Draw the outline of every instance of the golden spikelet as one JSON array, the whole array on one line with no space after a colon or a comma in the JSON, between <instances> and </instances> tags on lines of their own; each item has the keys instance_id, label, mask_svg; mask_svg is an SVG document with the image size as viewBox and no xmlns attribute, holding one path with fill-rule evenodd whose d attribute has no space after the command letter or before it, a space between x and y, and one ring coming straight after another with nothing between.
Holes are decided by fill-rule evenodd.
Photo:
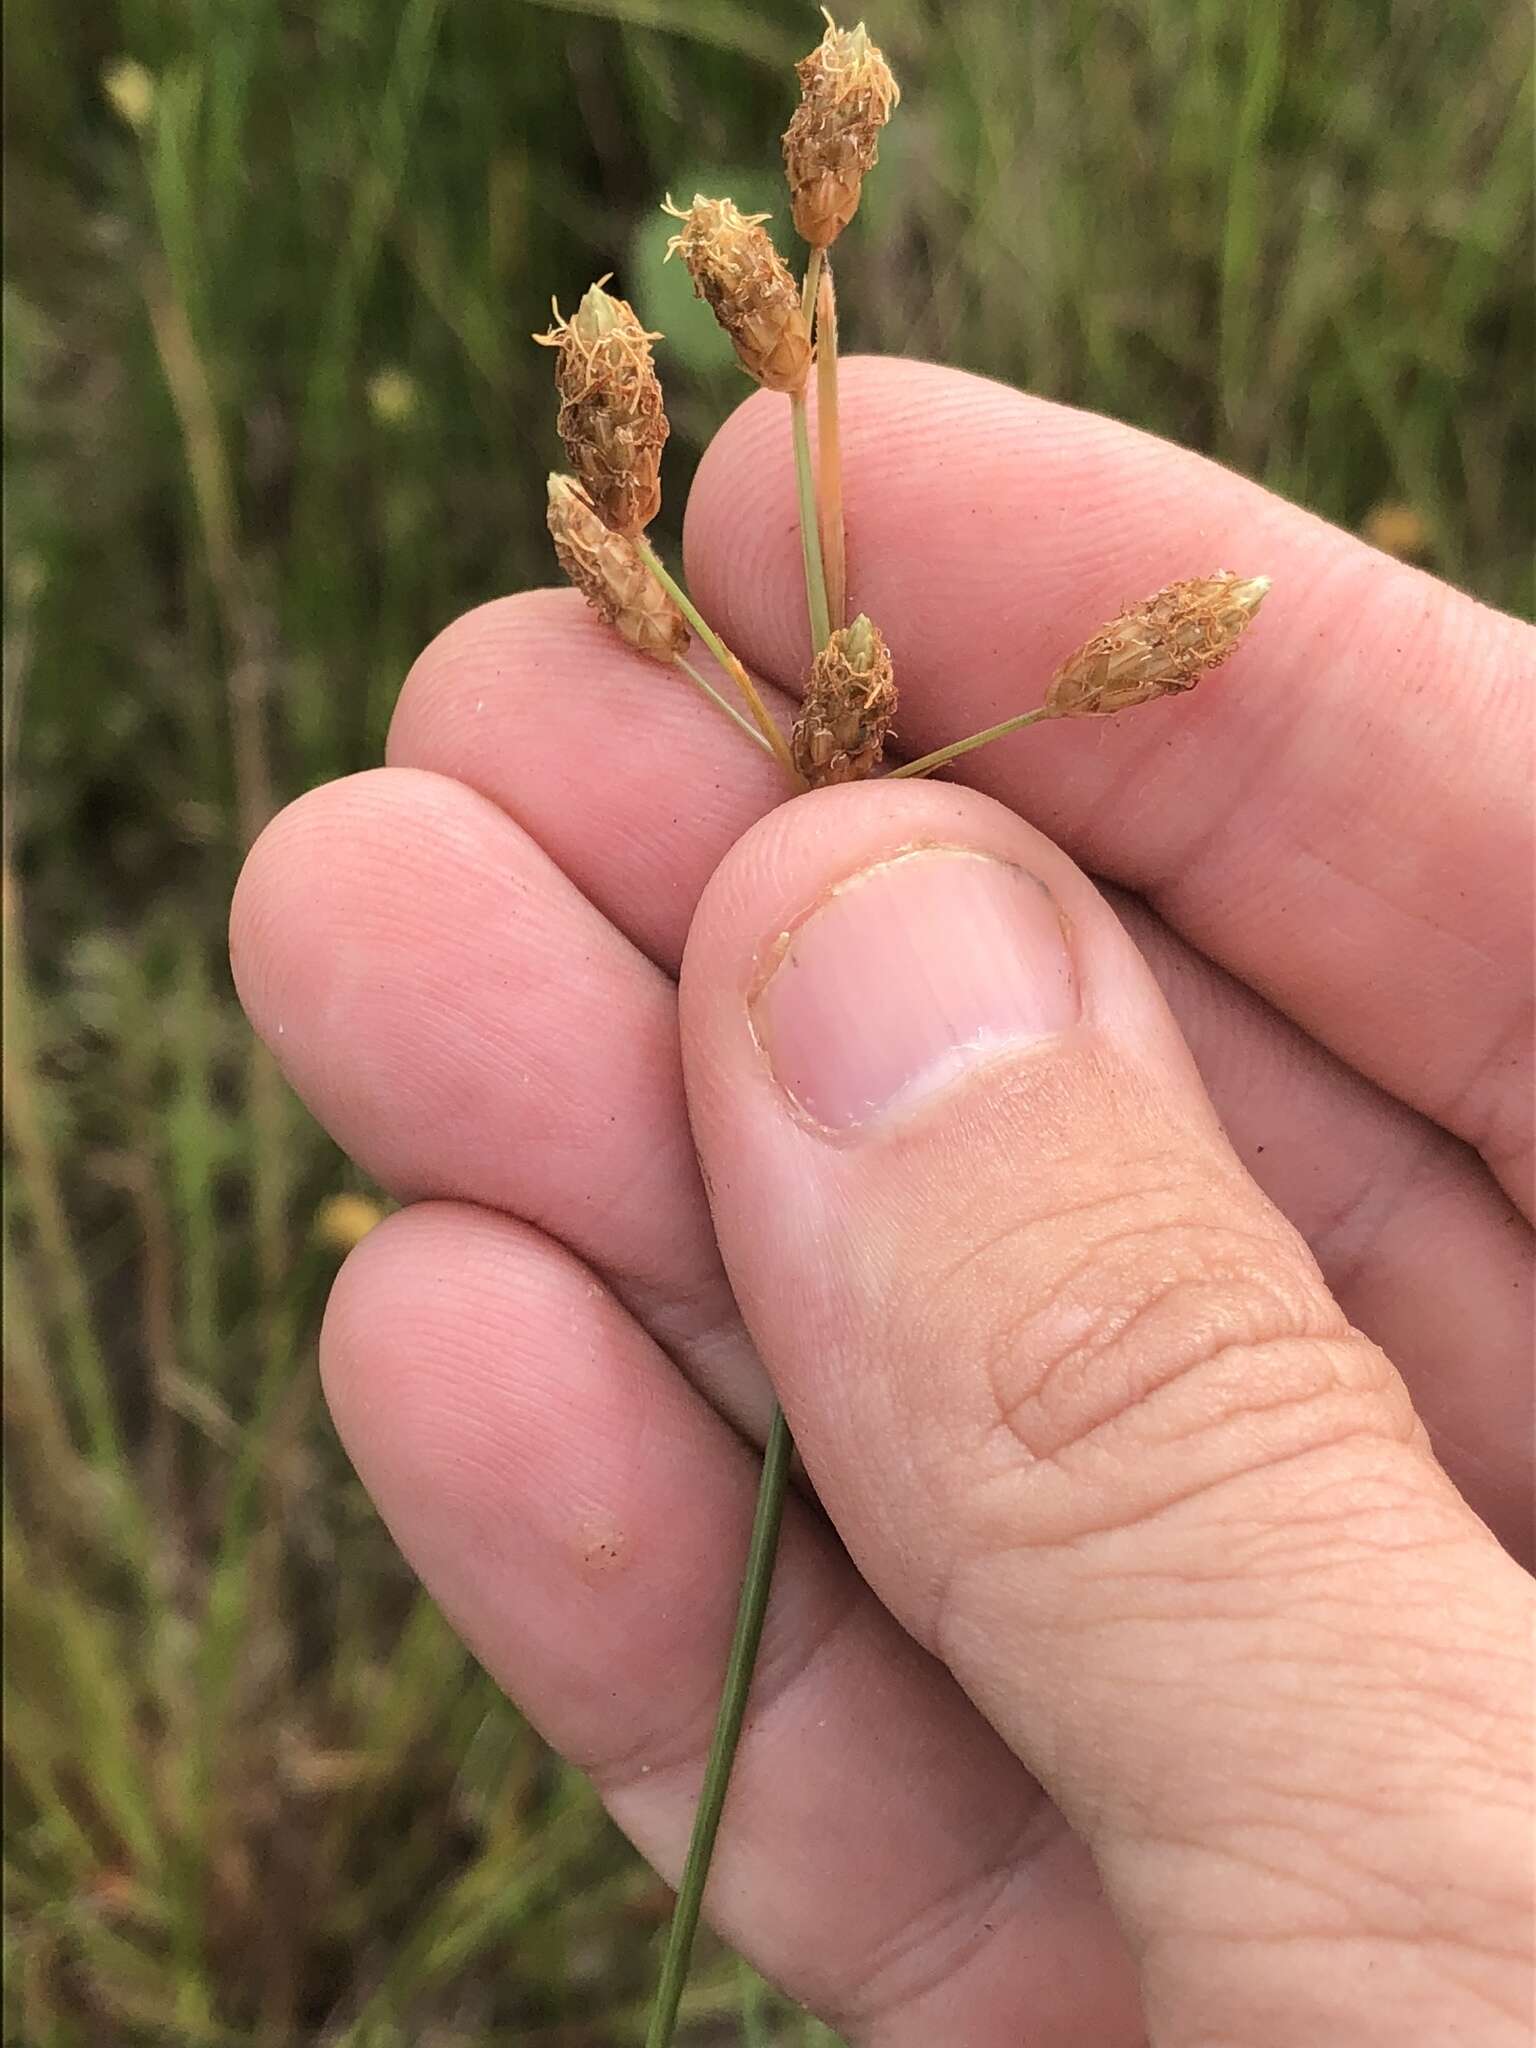
<instances>
[{"instance_id":1,"label":"golden spikelet","mask_svg":"<svg viewBox=\"0 0 1536 2048\"><path fill-rule=\"evenodd\" d=\"M882 634L863 613L848 626L833 633L826 647L815 658L792 740L795 765L812 789L865 779L877 771L897 704L892 660Z\"/></svg>"},{"instance_id":2,"label":"golden spikelet","mask_svg":"<svg viewBox=\"0 0 1536 2048\"><path fill-rule=\"evenodd\" d=\"M631 646L661 663L670 663L687 649L691 638L681 611L648 571L633 540L610 529L598 516L585 489L571 476L552 473L548 480L548 524L558 559L568 578L594 608Z\"/></svg>"},{"instance_id":3,"label":"golden spikelet","mask_svg":"<svg viewBox=\"0 0 1536 2048\"><path fill-rule=\"evenodd\" d=\"M669 429L649 343L661 337L644 329L629 304L605 292L601 281L589 288L572 318L566 321L554 306L555 326L533 339L557 350L556 381L561 400L557 426L570 461L602 522L615 533L632 537L641 534L660 508L660 457Z\"/></svg>"},{"instance_id":4,"label":"golden spikelet","mask_svg":"<svg viewBox=\"0 0 1536 2048\"><path fill-rule=\"evenodd\" d=\"M663 210L683 223L681 232L670 239L666 255L680 254L700 296L706 300L731 340L741 366L763 387L792 394L803 389L811 362L811 334L793 277L762 226L768 214L743 215L730 199L712 199L696 194L689 210L678 209L668 196Z\"/></svg>"},{"instance_id":5,"label":"golden spikelet","mask_svg":"<svg viewBox=\"0 0 1536 2048\"><path fill-rule=\"evenodd\" d=\"M1270 588L1267 577L1245 579L1224 570L1208 577L1177 580L1131 608L1095 634L1055 671L1047 691L1044 708L1047 718L1110 715L1193 687L1202 675L1228 659Z\"/></svg>"},{"instance_id":6,"label":"golden spikelet","mask_svg":"<svg viewBox=\"0 0 1536 2048\"><path fill-rule=\"evenodd\" d=\"M782 141L795 226L806 242L821 249L831 244L851 219L859 203L863 179L877 161L879 132L901 98L898 86L882 54L860 22L852 31L840 30L824 8L827 28L820 45L796 66L803 96Z\"/></svg>"}]
</instances>

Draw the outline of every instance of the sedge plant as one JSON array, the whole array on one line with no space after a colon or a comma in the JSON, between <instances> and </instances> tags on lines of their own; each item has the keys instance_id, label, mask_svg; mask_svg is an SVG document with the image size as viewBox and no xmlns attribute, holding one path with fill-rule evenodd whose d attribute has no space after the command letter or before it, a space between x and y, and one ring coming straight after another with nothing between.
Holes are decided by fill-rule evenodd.
<instances>
[{"instance_id":1,"label":"sedge plant","mask_svg":"<svg viewBox=\"0 0 1536 2048\"><path fill-rule=\"evenodd\" d=\"M1044 721L1119 713L1189 689L1231 654L1269 589L1267 578L1219 571L1182 579L1131 605L1065 658L1047 681L1041 701L993 725L886 770L884 758L898 704L896 663L878 624L862 612L850 620L839 421L836 294L830 252L857 212L865 180L877 163L879 136L901 98L888 64L862 23L846 32L828 16L823 40L796 68L801 95L782 141L792 218L809 254L798 282L766 230L767 214L743 214L730 198L695 195L689 207L663 202L680 227L669 243L730 339L739 365L759 386L786 396L806 593L807 655L799 716L786 736L746 666L705 618L646 537L661 504L660 459L669 426L651 344L659 339L601 279L537 341L557 350L558 428L572 471L550 476L548 522L561 568L599 614L636 652L679 671L752 743L779 761L789 794L878 777L924 776L993 741ZM787 1421L777 1405L771 1416L742 1590L696 1816L667 1939L645 2048L669 2048L751 1689L794 1449ZM737 702L687 658L695 635L714 661ZM812 446L808 400L813 384L817 399L817 446Z\"/></svg>"}]
</instances>

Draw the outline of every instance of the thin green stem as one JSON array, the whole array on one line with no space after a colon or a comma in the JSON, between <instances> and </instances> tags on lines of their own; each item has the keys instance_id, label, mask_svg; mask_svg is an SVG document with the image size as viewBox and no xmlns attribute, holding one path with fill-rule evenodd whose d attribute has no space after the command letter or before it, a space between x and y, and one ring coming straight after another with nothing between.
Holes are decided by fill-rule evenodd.
<instances>
[{"instance_id":1,"label":"thin green stem","mask_svg":"<svg viewBox=\"0 0 1536 2048\"><path fill-rule=\"evenodd\" d=\"M796 472L797 497L813 657L828 643L832 628L828 602L822 538L820 529L816 485L810 443L805 387L791 395L791 420ZM824 253L820 247L811 249L803 282L802 309L808 327L814 328Z\"/></svg>"},{"instance_id":2,"label":"thin green stem","mask_svg":"<svg viewBox=\"0 0 1536 2048\"><path fill-rule=\"evenodd\" d=\"M1049 715L1045 706L1016 716L891 770L891 779L927 774L982 746L1042 720Z\"/></svg>"},{"instance_id":3,"label":"thin green stem","mask_svg":"<svg viewBox=\"0 0 1536 2048\"><path fill-rule=\"evenodd\" d=\"M805 391L791 394L791 417L796 473L797 495L813 656L825 647L832 634L818 525L815 482L811 452Z\"/></svg>"},{"instance_id":4,"label":"thin green stem","mask_svg":"<svg viewBox=\"0 0 1536 2048\"><path fill-rule=\"evenodd\" d=\"M793 1448L784 1413L776 1405L768 1433L740 1600L719 1707L693 1828L671 1922L645 2048L670 2048L700 1913L704 1889L742 1725L764 1621Z\"/></svg>"},{"instance_id":5,"label":"thin green stem","mask_svg":"<svg viewBox=\"0 0 1536 2048\"><path fill-rule=\"evenodd\" d=\"M846 553L839 424L837 311L832 269L829 262L823 268L818 291L815 331L818 408L817 439L817 484L819 523L830 620L834 630L846 625Z\"/></svg>"},{"instance_id":6,"label":"thin green stem","mask_svg":"<svg viewBox=\"0 0 1536 2048\"><path fill-rule=\"evenodd\" d=\"M805 787L782 733L774 722L756 686L743 664L709 625L680 584L671 575L643 534L636 541L637 550L650 573L677 605L718 662L740 690L759 730L790 778L797 793Z\"/></svg>"},{"instance_id":7,"label":"thin green stem","mask_svg":"<svg viewBox=\"0 0 1536 2048\"><path fill-rule=\"evenodd\" d=\"M758 747L767 752L774 752L769 742L763 733L737 710L685 657L677 654L674 658L675 663L710 701L714 704Z\"/></svg>"}]
</instances>

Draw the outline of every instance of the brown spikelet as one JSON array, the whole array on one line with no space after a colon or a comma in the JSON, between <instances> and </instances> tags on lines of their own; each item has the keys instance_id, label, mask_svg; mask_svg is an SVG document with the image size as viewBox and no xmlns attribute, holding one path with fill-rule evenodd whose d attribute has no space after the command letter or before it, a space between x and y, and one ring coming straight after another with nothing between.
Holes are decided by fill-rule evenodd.
<instances>
[{"instance_id":1,"label":"brown spikelet","mask_svg":"<svg viewBox=\"0 0 1536 2048\"><path fill-rule=\"evenodd\" d=\"M730 199L709 199L697 194L687 212L675 207L669 196L663 210L684 223L681 232L669 240L667 255L680 254L693 280L697 294L706 300L731 340L741 366L765 388L792 394L804 388L811 361L811 334L793 278L762 225L768 214L743 215Z\"/></svg>"},{"instance_id":2,"label":"brown spikelet","mask_svg":"<svg viewBox=\"0 0 1536 2048\"><path fill-rule=\"evenodd\" d=\"M803 96L782 141L796 229L812 247L827 247L846 226L858 207L863 179L877 161L879 132L901 97L898 86L879 48L871 42L862 22L849 32L839 29L824 8L828 28L819 46L796 66Z\"/></svg>"},{"instance_id":3,"label":"brown spikelet","mask_svg":"<svg viewBox=\"0 0 1536 2048\"><path fill-rule=\"evenodd\" d=\"M690 632L681 612L648 571L633 540L610 529L599 518L587 493L573 477L552 473L548 480L548 524L558 559L568 578L605 620L632 646L661 663L670 663L689 646Z\"/></svg>"},{"instance_id":4,"label":"brown spikelet","mask_svg":"<svg viewBox=\"0 0 1536 2048\"><path fill-rule=\"evenodd\" d=\"M1267 577L1245 579L1225 570L1210 576L1176 581L1137 604L1095 634L1057 669L1047 690L1044 708L1047 717L1110 715L1187 689L1231 655L1270 587Z\"/></svg>"},{"instance_id":5,"label":"brown spikelet","mask_svg":"<svg viewBox=\"0 0 1536 2048\"><path fill-rule=\"evenodd\" d=\"M561 401L557 425L569 459L602 522L619 535L641 534L660 508L660 457L669 429L649 343L661 337L644 329L629 304L605 292L601 281L590 288L568 321L555 309L555 326L533 339L558 350L555 378Z\"/></svg>"},{"instance_id":6,"label":"brown spikelet","mask_svg":"<svg viewBox=\"0 0 1536 2048\"><path fill-rule=\"evenodd\" d=\"M795 765L813 789L865 779L877 771L897 704L892 660L882 634L863 613L848 626L833 633L826 647L815 658L792 740Z\"/></svg>"}]
</instances>

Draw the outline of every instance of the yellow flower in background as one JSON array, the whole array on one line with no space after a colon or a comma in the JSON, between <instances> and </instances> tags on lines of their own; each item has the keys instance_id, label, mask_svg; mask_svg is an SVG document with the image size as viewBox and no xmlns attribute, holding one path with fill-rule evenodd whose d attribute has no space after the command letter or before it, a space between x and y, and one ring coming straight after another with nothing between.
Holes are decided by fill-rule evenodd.
<instances>
[{"instance_id":1,"label":"yellow flower in background","mask_svg":"<svg viewBox=\"0 0 1536 2048\"><path fill-rule=\"evenodd\" d=\"M319 1242L331 1249L344 1253L350 1251L384 1218L386 1211L379 1203L359 1193L343 1192L327 1198L316 1212L314 1233Z\"/></svg>"},{"instance_id":2,"label":"yellow flower in background","mask_svg":"<svg viewBox=\"0 0 1536 2048\"><path fill-rule=\"evenodd\" d=\"M102 87L118 115L132 128L139 130L146 126L153 114L156 96L155 76L142 64L133 58L120 58L105 66L102 73Z\"/></svg>"}]
</instances>

